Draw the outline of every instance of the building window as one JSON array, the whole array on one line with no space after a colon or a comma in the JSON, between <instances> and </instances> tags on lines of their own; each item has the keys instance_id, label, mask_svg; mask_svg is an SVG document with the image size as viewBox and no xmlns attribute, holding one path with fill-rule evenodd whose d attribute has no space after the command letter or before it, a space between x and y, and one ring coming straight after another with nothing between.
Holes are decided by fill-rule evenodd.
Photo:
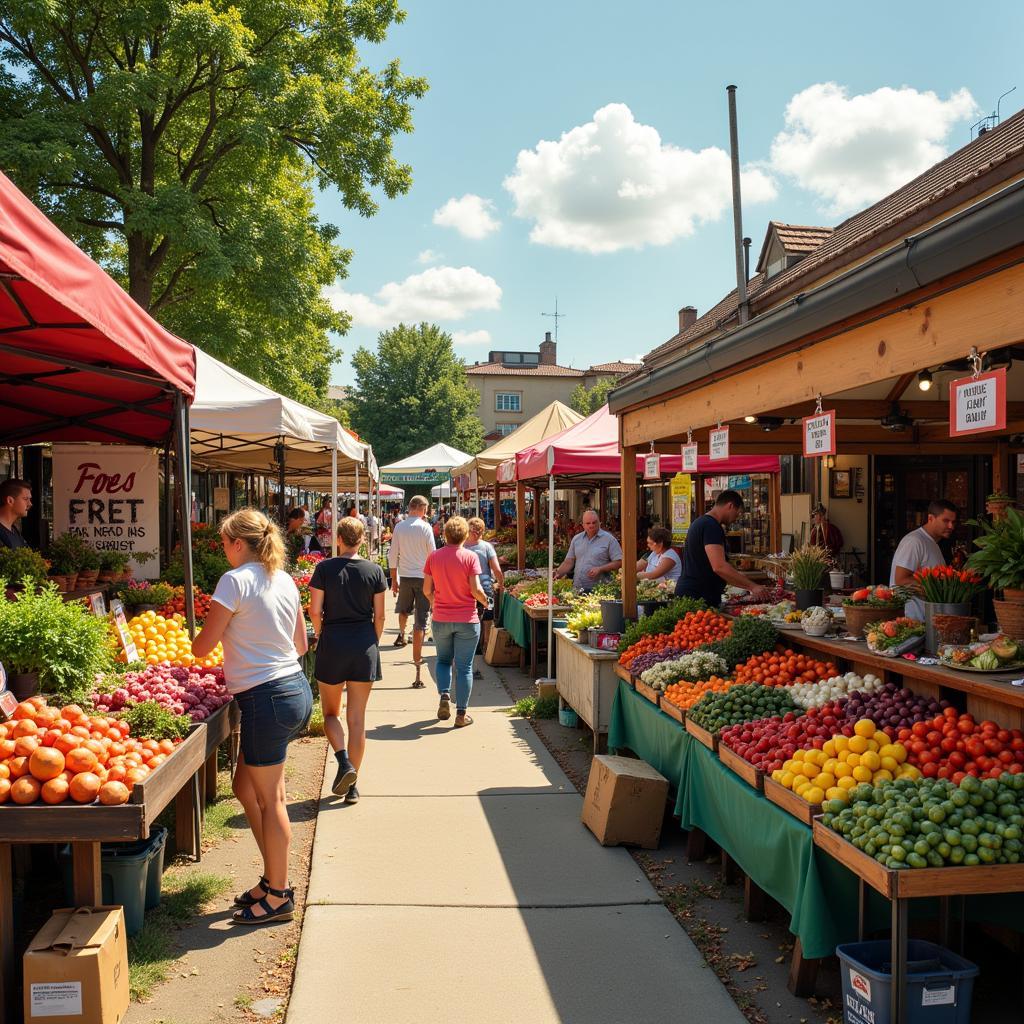
<instances>
[{"instance_id":1,"label":"building window","mask_svg":"<svg viewBox=\"0 0 1024 1024\"><path fill-rule=\"evenodd\" d=\"M518 424L508 423L498 423L495 428L496 432L502 437L507 436L513 432L518 426Z\"/></svg>"},{"instance_id":2,"label":"building window","mask_svg":"<svg viewBox=\"0 0 1024 1024\"><path fill-rule=\"evenodd\" d=\"M499 412L521 412L521 393L517 392L497 392L495 398L495 410Z\"/></svg>"}]
</instances>

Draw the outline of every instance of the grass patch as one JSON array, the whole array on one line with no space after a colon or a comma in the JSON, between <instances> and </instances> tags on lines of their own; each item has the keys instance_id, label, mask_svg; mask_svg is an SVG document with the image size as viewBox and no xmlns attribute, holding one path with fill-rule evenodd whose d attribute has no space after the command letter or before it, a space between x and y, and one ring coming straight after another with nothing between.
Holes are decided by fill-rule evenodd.
<instances>
[{"instance_id":1,"label":"grass patch","mask_svg":"<svg viewBox=\"0 0 1024 1024\"><path fill-rule=\"evenodd\" d=\"M558 696L553 696L538 698L532 695L519 699L508 711L509 714L515 714L523 718L550 719L557 717L558 711Z\"/></svg>"},{"instance_id":2,"label":"grass patch","mask_svg":"<svg viewBox=\"0 0 1024 1024\"><path fill-rule=\"evenodd\" d=\"M172 870L164 875L161 906L147 914L142 932L128 940L131 999L138 1001L149 999L155 987L166 979L178 954L174 940L175 931L203 909L206 905L229 889L232 881L228 877L206 872Z\"/></svg>"},{"instance_id":3,"label":"grass patch","mask_svg":"<svg viewBox=\"0 0 1024 1024\"><path fill-rule=\"evenodd\" d=\"M230 836L234 830L226 823L240 813L240 806L234 798L229 782L218 788L216 800L207 807L203 823L202 838L205 843L213 845Z\"/></svg>"},{"instance_id":4,"label":"grass patch","mask_svg":"<svg viewBox=\"0 0 1024 1024\"><path fill-rule=\"evenodd\" d=\"M252 996L246 993L241 993L235 997L233 1003L236 1008L245 1010L249 1010L253 1004L253 1000Z\"/></svg>"},{"instance_id":5,"label":"grass patch","mask_svg":"<svg viewBox=\"0 0 1024 1024\"><path fill-rule=\"evenodd\" d=\"M314 699L311 717L305 733L305 735L321 737L325 736L323 710L319 699Z\"/></svg>"}]
</instances>

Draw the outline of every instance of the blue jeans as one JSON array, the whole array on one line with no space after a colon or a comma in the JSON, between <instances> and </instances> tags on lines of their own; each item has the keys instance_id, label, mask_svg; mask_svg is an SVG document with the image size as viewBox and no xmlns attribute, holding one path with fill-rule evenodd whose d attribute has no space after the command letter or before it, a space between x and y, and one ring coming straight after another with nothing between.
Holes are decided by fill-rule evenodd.
<instances>
[{"instance_id":1,"label":"blue jeans","mask_svg":"<svg viewBox=\"0 0 1024 1024\"><path fill-rule=\"evenodd\" d=\"M479 641L480 623L440 622L434 619L432 628L436 654L436 683L439 694L450 693L454 666L457 712L462 713L467 710L472 688L473 659Z\"/></svg>"}]
</instances>

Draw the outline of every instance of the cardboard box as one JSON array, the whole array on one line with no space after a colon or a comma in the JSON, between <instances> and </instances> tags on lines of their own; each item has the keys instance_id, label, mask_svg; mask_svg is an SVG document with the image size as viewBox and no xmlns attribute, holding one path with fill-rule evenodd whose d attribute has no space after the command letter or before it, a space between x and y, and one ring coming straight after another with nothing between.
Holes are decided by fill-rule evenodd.
<instances>
[{"instance_id":1,"label":"cardboard box","mask_svg":"<svg viewBox=\"0 0 1024 1024\"><path fill-rule=\"evenodd\" d=\"M484 661L490 666L507 666L519 664L521 649L512 639L508 631L500 627L494 627L490 632Z\"/></svg>"},{"instance_id":2,"label":"cardboard box","mask_svg":"<svg viewBox=\"0 0 1024 1024\"><path fill-rule=\"evenodd\" d=\"M668 791L668 780L643 760L606 755L598 755L593 758L581 819L602 845L633 844L650 850L658 847Z\"/></svg>"},{"instance_id":3,"label":"cardboard box","mask_svg":"<svg viewBox=\"0 0 1024 1024\"><path fill-rule=\"evenodd\" d=\"M537 699L553 698L557 697L557 683L553 681L539 679L535 681L536 691L536 695Z\"/></svg>"},{"instance_id":4,"label":"cardboard box","mask_svg":"<svg viewBox=\"0 0 1024 1024\"><path fill-rule=\"evenodd\" d=\"M129 1008L129 975L124 914L121 905L58 909L31 942L23 961L25 1024L119 1024Z\"/></svg>"}]
</instances>

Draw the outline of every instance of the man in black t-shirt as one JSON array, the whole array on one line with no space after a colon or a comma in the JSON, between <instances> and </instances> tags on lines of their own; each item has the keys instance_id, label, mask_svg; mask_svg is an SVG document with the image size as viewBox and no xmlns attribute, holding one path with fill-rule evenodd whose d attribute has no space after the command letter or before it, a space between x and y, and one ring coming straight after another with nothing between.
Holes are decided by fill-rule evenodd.
<instances>
[{"instance_id":1,"label":"man in black t-shirt","mask_svg":"<svg viewBox=\"0 0 1024 1024\"><path fill-rule=\"evenodd\" d=\"M755 598L762 599L768 597L768 589L756 584L729 564L725 551L726 542L725 527L733 524L742 512L743 499L736 491L726 490L721 492L712 508L693 522L688 530L684 547L682 572L676 587L676 595L702 599L712 608L718 608L727 583L750 591Z\"/></svg>"},{"instance_id":2,"label":"man in black t-shirt","mask_svg":"<svg viewBox=\"0 0 1024 1024\"><path fill-rule=\"evenodd\" d=\"M15 526L17 521L27 515L32 506L30 485L22 479L10 478L0 485L0 547L17 548L29 546Z\"/></svg>"}]
</instances>

